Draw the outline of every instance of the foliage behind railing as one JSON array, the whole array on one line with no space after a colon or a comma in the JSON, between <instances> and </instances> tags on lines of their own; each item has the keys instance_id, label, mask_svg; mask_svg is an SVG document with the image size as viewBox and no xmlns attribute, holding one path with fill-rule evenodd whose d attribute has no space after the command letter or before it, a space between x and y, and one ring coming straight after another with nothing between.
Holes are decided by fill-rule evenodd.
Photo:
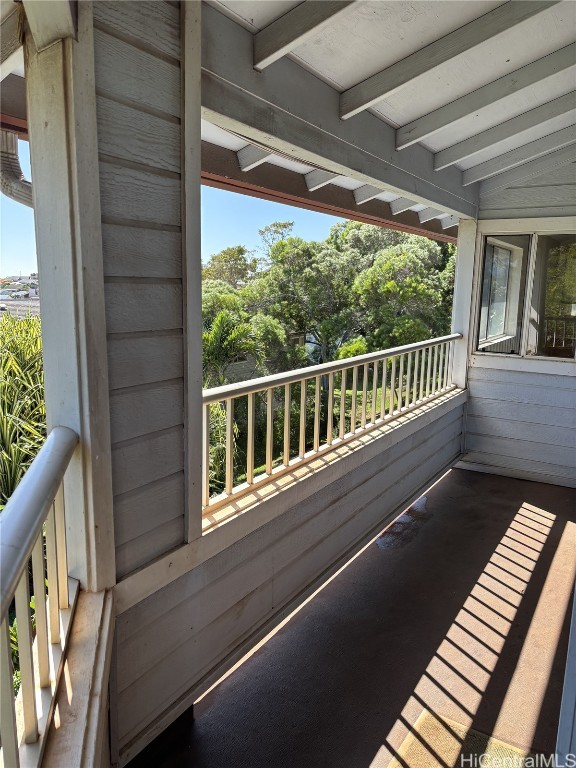
<instances>
[{"instance_id":1,"label":"foliage behind railing","mask_svg":"<svg viewBox=\"0 0 576 768\"><path fill-rule=\"evenodd\" d=\"M313 459L317 454L397 417L452 388L452 367L453 345L459 334L448 336L306 368L205 390L203 394L203 449L204 455L203 502L206 514L212 512L267 482L272 475L276 476Z\"/></svg>"}]
</instances>

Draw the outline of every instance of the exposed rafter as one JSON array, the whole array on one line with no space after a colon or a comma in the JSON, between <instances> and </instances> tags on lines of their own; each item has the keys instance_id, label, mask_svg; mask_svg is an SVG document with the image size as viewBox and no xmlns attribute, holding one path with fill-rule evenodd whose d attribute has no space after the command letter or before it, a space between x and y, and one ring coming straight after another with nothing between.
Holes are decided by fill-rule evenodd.
<instances>
[{"instance_id":1,"label":"exposed rafter","mask_svg":"<svg viewBox=\"0 0 576 768\"><path fill-rule=\"evenodd\" d=\"M298 46L305 42L308 37L317 32L319 27L332 19L352 4L353 0L306 0L254 35L254 67L258 70L262 70L285 55Z\"/></svg>"},{"instance_id":2,"label":"exposed rafter","mask_svg":"<svg viewBox=\"0 0 576 768\"><path fill-rule=\"evenodd\" d=\"M237 152L238 161L242 171L247 172L267 161L275 154L269 150L265 150L255 145L249 144Z\"/></svg>"},{"instance_id":3,"label":"exposed rafter","mask_svg":"<svg viewBox=\"0 0 576 768\"><path fill-rule=\"evenodd\" d=\"M480 183L480 194L482 198L531 178L547 173L555 169L576 161L576 148L569 146L526 163Z\"/></svg>"},{"instance_id":4,"label":"exposed rafter","mask_svg":"<svg viewBox=\"0 0 576 768\"><path fill-rule=\"evenodd\" d=\"M354 190L354 197L357 205L360 205L374 199L385 190L369 185L365 185Z\"/></svg>"},{"instance_id":5,"label":"exposed rafter","mask_svg":"<svg viewBox=\"0 0 576 768\"><path fill-rule=\"evenodd\" d=\"M537 126L543 125L559 117L572 113L576 114L576 91L573 91L533 109L461 142L436 153L434 160L434 168L438 171L469 158L481 152Z\"/></svg>"},{"instance_id":6,"label":"exposed rafter","mask_svg":"<svg viewBox=\"0 0 576 768\"><path fill-rule=\"evenodd\" d=\"M529 161L546 155L551 152L576 143L576 125L572 125L522 146L516 149L486 161L463 172L463 182L465 186L491 177L521 165Z\"/></svg>"},{"instance_id":7,"label":"exposed rafter","mask_svg":"<svg viewBox=\"0 0 576 768\"><path fill-rule=\"evenodd\" d=\"M442 217L444 215L449 215L447 214L443 214L443 212L430 207L418 212L419 222L424 223L433 220L433 219Z\"/></svg>"},{"instance_id":8,"label":"exposed rafter","mask_svg":"<svg viewBox=\"0 0 576 768\"><path fill-rule=\"evenodd\" d=\"M493 37L546 10L557 3L534 0L530 2L507 2L417 51L342 93L340 101L340 109L341 117L346 119L368 108L389 97L409 82Z\"/></svg>"},{"instance_id":9,"label":"exposed rafter","mask_svg":"<svg viewBox=\"0 0 576 768\"><path fill-rule=\"evenodd\" d=\"M478 111L508 97L513 94L533 86L568 69L576 69L576 42L565 47L494 81L398 129L396 133L396 149L404 149L437 133L448 126L473 115Z\"/></svg>"},{"instance_id":10,"label":"exposed rafter","mask_svg":"<svg viewBox=\"0 0 576 768\"><path fill-rule=\"evenodd\" d=\"M440 220L443 231L459 225L459 219L454 216L448 216Z\"/></svg>"},{"instance_id":11,"label":"exposed rafter","mask_svg":"<svg viewBox=\"0 0 576 768\"><path fill-rule=\"evenodd\" d=\"M408 210L414 206L418 204L414 201L409 199L403 198L399 198L390 202L390 207L393 214L397 214L402 213Z\"/></svg>"},{"instance_id":12,"label":"exposed rafter","mask_svg":"<svg viewBox=\"0 0 576 768\"><path fill-rule=\"evenodd\" d=\"M12 12L3 19L0 26L0 63L3 65L8 59L12 55L21 47L21 25L20 21L21 9L20 5L14 5Z\"/></svg>"},{"instance_id":13,"label":"exposed rafter","mask_svg":"<svg viewBox=\"0 0 576 768\"><path fill-rule=\"evenodd\" d=\"M336 178L338 178L338 174L319 169L311 171L305 175L305 181L309 191L315 191L325 186L330 183Z\"/></svg>"}]
</instances>

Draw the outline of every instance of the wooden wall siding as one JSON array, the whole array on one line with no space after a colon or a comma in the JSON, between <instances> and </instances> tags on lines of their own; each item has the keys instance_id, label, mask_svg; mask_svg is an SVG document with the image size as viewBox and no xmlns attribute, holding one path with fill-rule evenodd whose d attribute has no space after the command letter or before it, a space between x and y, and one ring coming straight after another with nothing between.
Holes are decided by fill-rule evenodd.
<instances>
[{"instance_id":1,"label":"wooden wall siding","mask_svg":"<svg viewBox=\"0 0 576 768\"><path fill-rule=\"evenodd\" d=\"M117 574L120 578L184 541L185 480L184 475L184 377L181 206L181 137L180 16L177 4L166 2L109 2L101 0L93 4L97 110L110 400L115 530Z\"/></svg>"},{"instance_id":2,"label":"wooden wall siding","mask_svg":"<svg viewBox=\"0 0 576 768\"><path fill-rule=\"evenodd\" d=\"M402 440L281 515L119 616L117 622L117 663L115 700L121 752L186 692L196 686L281 609L296 597L394 510L460 454L464 405L460 402L421 430Z\"/></svg>"},{"instance_id":3,"label":"wooden wall siding","mask_svg":"<svg viewBox=\"0 0 576 768\"><path fill-rule=\"evenodd\" d=\"M480 198L479 219L521 218L555 216L571 216L576 215L576 162L559 168L552 172L522 181L517 185Z\"/></svg>"},{"instance_id":4,"label":"wooden wall siding","mask_svg":"<svg viewBox=\"0 0 576 768\"><path fill-rule=\"evenodd\" d=\"M576 401L573 378L569 376L531 373L471 367L469 371L469 399L467 404L465 461L490 467L497 467L523 473L532 473L542 479L570 485L576 484Z\"/></svg>"}]
</instances>

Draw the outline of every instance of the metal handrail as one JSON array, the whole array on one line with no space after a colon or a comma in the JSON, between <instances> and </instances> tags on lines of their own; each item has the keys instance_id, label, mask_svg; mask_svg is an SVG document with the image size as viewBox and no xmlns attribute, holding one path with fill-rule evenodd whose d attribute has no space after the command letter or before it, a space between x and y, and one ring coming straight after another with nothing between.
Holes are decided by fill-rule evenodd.
<instances>
[{"instance_id":1,"label":"metal handrail","mask_svg":"<svg viewBox=\"0 0 576 768\"><path fill-rule=\"evenodd\" d=\"M380 361L389 358L462 338L462 334L454 333L449 335L388 349L344 359L293 370L240 382L203 390L202 400L204 405L261 391L274 387L299 382L303 380L353 367Z\"/></svg>"},{"instance_id":2,"label":"metal handrail","mask_svg":"<svg viewBox=\"0 0 576 768\"><path fill-rule=\"evenodd\" d=\"M6 617L20 579L27 565L33 549L56 496L57 492L79 439L78 435L70 428L59 426L52 429L45 442L0 515L0 566L1 620Z\"/></svg>"}]
</instances>

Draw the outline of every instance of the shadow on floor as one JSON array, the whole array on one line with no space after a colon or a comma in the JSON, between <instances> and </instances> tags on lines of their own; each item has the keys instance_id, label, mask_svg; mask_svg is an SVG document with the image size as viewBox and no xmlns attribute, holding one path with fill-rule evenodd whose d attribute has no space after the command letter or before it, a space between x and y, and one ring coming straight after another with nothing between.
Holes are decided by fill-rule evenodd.
<instances>
[{"instance_id":1,"label":"shadow on floor","mask_svg":"<svg viewBox=\"0 0 576 768\"><path fill-rule=\"evenodd\" d=\"M453 469L307 604L244 664L196 704L194 722L189 710L130 763L131 768L186 766L203 768L385 768L390 765L423 768L421 756L414 762L407 744L416 741L430 765L453 765L451 754L461 746L460 727L491 735L517 748L548 754L554 752L568 635L568 608L574 576L574 552L576 548L576 492L570 489ZM416 724L425 713L453 743L443 755L425 739Z\"/></svg>"}]
</instances>

